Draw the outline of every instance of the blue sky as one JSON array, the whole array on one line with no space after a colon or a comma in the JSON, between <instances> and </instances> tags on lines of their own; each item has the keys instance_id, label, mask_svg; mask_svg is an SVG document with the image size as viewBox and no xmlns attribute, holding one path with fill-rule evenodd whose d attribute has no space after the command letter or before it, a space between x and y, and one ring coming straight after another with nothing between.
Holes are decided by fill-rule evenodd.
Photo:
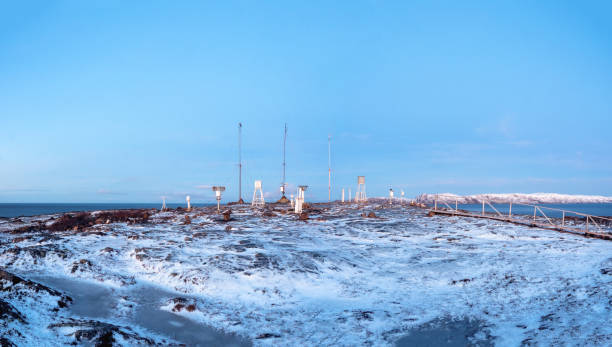
<instances>
[{"instance_id":1,"label":"blue sky","mask_svg":"<svg viewBox=\"0 0 612 347\"><path fill-rule=\"evenodd\" d=\"M540 1L422 1L295 1L291 2L257 1L75 1L7 1L0 4L0 202L158 202L164 194L172 201L182 201L188 193L194 202L212 200L211 184L228 185L227 199L237 198L237 123L243 122L243 197L251 197L254 179L261 179L269 197L276 197L280 185L283 123L288 122L287 180L291 185L308 184L307 199L327 199L327 135L332 135L333 197L339 199L341 187L356 187L356 175L366 175L368 196L385 196L390 186L411 196L421 193L549 192L612 195L612 27L610 2Z\"/></svg>"}]
</instances>

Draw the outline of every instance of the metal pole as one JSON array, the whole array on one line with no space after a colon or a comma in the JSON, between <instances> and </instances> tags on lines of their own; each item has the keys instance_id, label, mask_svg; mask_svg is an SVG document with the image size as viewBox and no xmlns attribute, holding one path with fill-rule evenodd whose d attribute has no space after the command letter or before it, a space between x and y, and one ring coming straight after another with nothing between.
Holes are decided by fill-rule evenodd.
<instances>
[{"instance_id":1,"label":"metal pole","mask_svg":"<svg viewBox=\"0 0 612 347\"><path fill-rule=\"evenodd\" d=\"M331 135L328 135L328 201L331 201Z\"/></svg>"},{"instance_id":2,"label":"metal pole","mask_svg":"<svg viewBox=\"0 0 612 347\"><path fill-rule=\"evenodd\" d=\"M458 210L458 199L456 199L455 210L456 213Z\"/></svg>"},{"instance_id":3,"label":"metal pole","mask_svg":"<svg viewBox=\"0 0 612 347\"><path fill-rule=\"evenodd\" d=\"M536 217L536 208L534 205L534 212L533 219L535 223Z\"/></svg>"},{"instance_id":4,"label":"metal pole","mask_svg":"<svg viewBox=\"0 0 612 347\"><path fill-rule=\"evenodd\" d=\"M243 124L239 123L239 165L238 163L239 169L239 197L238 201L240 202L242 200L241 187L241 181L242 183L241 176L241 171L242 167L241 158L241 133L242 125Z\"/></svg>"},{"instance_id":5,"label":"metal pole","mask_svg":"<svg viewBox=\"0 0 612 347\"><path fill-rule=\"evenodd\" d=\"M482 216L486 215L485 214L485 203L483 199L482 204Z\"/></svg>"},{"instance_id":6,"label":"metal pole","mask_svg":"<svg viewBox=\"0 0 612 347\"><path fill-rule=\"evenodd\" d=\"M283 148L283 165L282 163L283 169L283 176L282 181L283 191L282 193L284 197L284 193L286 186L286 178L285 174L286 168L286 148L287 128L287 124L285 123L284 131Z\"/></svg>"},{"instance_id":7,"label":"metal pole","mask_svg":"<svg viewBox=\"0 0 612 347\"><path fill-rule=\"evenodd\" d=\"M588 234L589 220L589 216L587 216L586 219L586 231Z\"/></svg>"},{"instance_id":8,"label":"metal pole","mask_svg":"<svg viewBox=\"0 0 612 347\"><path fill-rule=\"evenodd\" d=\"M512 202L510 202L509 205L509 218L511 218L512 210Z\"/></svg>"},{"instance_id":9,"label":"metal pole","mask_svg":"<svg viewBox=\"0 0 612 347\"><path fill-rule=\"evenodd\" d=\"M437 210L437 195L434 202L434 210Z\"/></svg>"}]
</instances>

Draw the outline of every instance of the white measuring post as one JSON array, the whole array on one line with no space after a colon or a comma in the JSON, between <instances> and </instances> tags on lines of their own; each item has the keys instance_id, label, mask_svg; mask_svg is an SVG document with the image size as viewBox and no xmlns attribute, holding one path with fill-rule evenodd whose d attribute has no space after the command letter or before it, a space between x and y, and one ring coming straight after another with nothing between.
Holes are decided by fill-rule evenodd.
<instances>
[{"instance_id":1,"label":"white measuring post","mask_svg":"<svg viewBox=\"0 0 612 347\"><path fill-rule=\"evenodd\" d=\"M217 202L217 207L219 213L220 211L220 204L222 192L226 189L225 188L224 186L213 186L212 189L215 193L216 200Z\"/></svg>"},{"instance_id":2,"label":"white measuring post","mask_svg":"<svg viewBox=\"0 0 612 347\"><path fill-rule=\"evenodd\" d=\"M348 188L348 202L350 203L352 199L351 188Z\"/></svg>"},{"instance_id":3,"label":"white measuring post","mask_svg":"<svg viewBox=\"0 0 612 347\"><path fill-rule=\"evenodd\" d=\"M358 176L358 190L357 195L356 202L365 202L367 201L365 183L365 176Z\"/></svg>"},{"instance_id":4,"label":"white measuring post","mask_svg":"<svg viewBox=\"0 0 612 347\"><path fill-rule=\"evenodd\" d=\"M508 213L509 218L511 218L512 212L512 202L510 202L509 205L509 215Z\"/></svg>"},{"instance_id":5,"label":"white measuring post","mask_svg":"<svg viewBox=\"0 0 612 347\"><path fill-rule=\"evenodd\" d=\"M565 224L565 211L563 211L562 214L562 226L566 225Z\"/></svg>"},{"instance_id":6,"label":"white measuring post","mask_svg":"<svg viewBox=\"0 0 612 347\"><path fill-rule=\"evenodd\" d=\"M254 189L252 201L252 205L253 207L257 207L259 208L264 206L265 202L262 189L262 181L257 179L254 183Z\"/></svg>"},{"instance_id":7,"label":"white measuring post","mask_svg":"<svg viewBox=\"0 0 612 347\"><path fill-rule=\"evenodd\" d=\"M389 190L389 203L392 204L394 195L393 189L391 187Z\"/></svg>"},{"instance_id":8,"label":"white measuring post","mask_svg":"<svg viewBox=\"0 0 612 347\"><path fill-rule=\"evenodd\" d=\"M485 214L485 202L486 201L482 200L482 216L486 215Z\"/></svg>"},{"instance_id":9,"label":"white measuring post","mask_svg":"<svg viewBox=\"0 0 612 347\"><path fill-rule=\"evenodd\" d=\"M345 190L343 187L342 189L341 202L344 203L345 201Z\"/></svg>"},{"instance_id":10,"label":"white measuring post","mask_svg":"<svg viewBox=\"0 0 612 347\"><path fill-rule=\"evenodd\" d=\"M186 197L187 207L187 211L191 211L190 198L190 197L188 194Z\"/></svg>"},{"instance_id":11,"label":"white measuring post","mask_svg":"<svg viewBox=\"0 0 612 347\"><path fill-rule=\"evenodd\" d=\"M535 223L536 219L537 207L535 206L534 207L534 211L533 220Z\"/></svg>"},{"instance_id":12,"label":"white measuring post","mask_svg":"<svg viewBox=\"0 0 612 347\"><path fill-rule=\"evenodd\" d=\"M303 185L302 185L298 187L298 196L296 200L295 207L295 213L299 214L300 213L302 212L303 204L305 199L305 195L304 193L308 187L309 186Z\"/></svg>"},{"instance_id":13,"label":"white measuring post","mask_svg":"<svg viewBox=\"0 0 612 347\"><path fill-rule=\"evenodd\" d=\"M162 209L160 210L165 211L167 210L166 203L166 198L165 196L161 198L163 199L162 205Z\"/></svg>"}]
</instances>

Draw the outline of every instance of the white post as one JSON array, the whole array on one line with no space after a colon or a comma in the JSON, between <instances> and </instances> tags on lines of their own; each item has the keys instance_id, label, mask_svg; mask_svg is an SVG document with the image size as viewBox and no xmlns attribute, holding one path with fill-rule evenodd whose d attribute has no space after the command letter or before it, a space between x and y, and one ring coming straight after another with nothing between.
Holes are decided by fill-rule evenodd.
<instances>
[{"instance_id":1,"label":"white post","mask_svg":"<svg viewBox=\"0 0 612 347\"><path fill-rule=\"evenodd\" d=\"M342 188L342 197L341 202L344 203L345 201L345 190L346 189Z\"/></svg>"},{"instance_id":2,"label":"white post","mask_svg":"<svg viewBox=\"0 0 612 347\"><path fill-rule=\"evenodd\" d=\"M535 205L534 207L534 213L533 217L534 223L536 220L536 213L537 211Z\"/></svg>"},{"instance_id":3,"label":"white post","mask_svg":"<svg viewBox=\"0 0 612 347\"><path fill-rule=\"evenodd\" d=\"M434 201L434 210L437 210L437 194L436 197Z\"/></svg>"},{"instance_id":4,"label":"white post","mask_svg":"<svg viewBox=\"0 0 612 347\"><path fill-rule=\"evenodd\" d=\"M483 199L482 204L482 216L486 215L485 214L485 203Z\"/></svg>"},{"instance_id":5,"label":"white post","mask_svg":"<svg viewBox=\"0 0 612 347\"><path fill-rule=\"evenodd\" d=\"M565 211L563 211L562 214L562 226L566 225L565 224Z\"/></svg>"},{"instance_id":6,"label":"white post","mask_svg":"<svg viewBox=\"0 0 612 347\"><path fill-rule=\"evenodd\" d=\"M186 198L187 206L187 210L190 211L191 211L190 198L190 196L187 196Z\"/></svg>"},{"instance_id":7,"label":"white post","mask_svg":"<svg viewBox=\"0 0 612 347\"><path fill-rule=\"evenodd\" d=\"M351 188L348 188L348 201L350 202L352 197L351 190Z\"/></svg>"},{"instance_id":8,"label":"white post","mask_svg":"<svg viewBox=\"0 0 612 347\"><path fill-rule=\"evenodd\" d=\"M509 218L511 218L512 210L512 202L510 202L509 205Z\"/></svg>"},{"instance_id":9,"label":"white post","mask_svg":"<svg viewBox=\"0 0 612 347\"><path fill-rule=\"evenodd\" d=\"M455 203L456 201L455 208L455 212L458 212L458 199L456 199Z\"/></svg>"}]
</instances>

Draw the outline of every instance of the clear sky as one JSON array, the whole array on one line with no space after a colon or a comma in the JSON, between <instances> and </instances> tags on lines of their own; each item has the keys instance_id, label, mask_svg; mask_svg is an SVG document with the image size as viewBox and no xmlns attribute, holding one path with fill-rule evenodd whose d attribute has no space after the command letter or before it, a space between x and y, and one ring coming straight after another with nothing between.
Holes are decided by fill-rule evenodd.
<instances>
[{"instance_id":1,"label":"clear sky","mask_svg":"<svg viewBox=\"0 0 612 347\"><path fill-rule=\"evenodd\" d=\"M182 201L187 193L196 202L211 201L210 184L228 185L227 199L237 199L237 123L243 122L243 197L251 199L254 179L261 179L269 197L277 197L281 176L283 123L288 122L287 180L291 185L308 184L307 200L327 200L327 135L332 135L333 197L339 199L341 186L355 190L357 175L365 175L369 197L386 195L390 186L411 196L424 192L480 193L547 192L612 195L612 1L283 1L5 1L0 4L0 202L158 202L164 194L172 201Z\"/></svg>"}]
</instances>

